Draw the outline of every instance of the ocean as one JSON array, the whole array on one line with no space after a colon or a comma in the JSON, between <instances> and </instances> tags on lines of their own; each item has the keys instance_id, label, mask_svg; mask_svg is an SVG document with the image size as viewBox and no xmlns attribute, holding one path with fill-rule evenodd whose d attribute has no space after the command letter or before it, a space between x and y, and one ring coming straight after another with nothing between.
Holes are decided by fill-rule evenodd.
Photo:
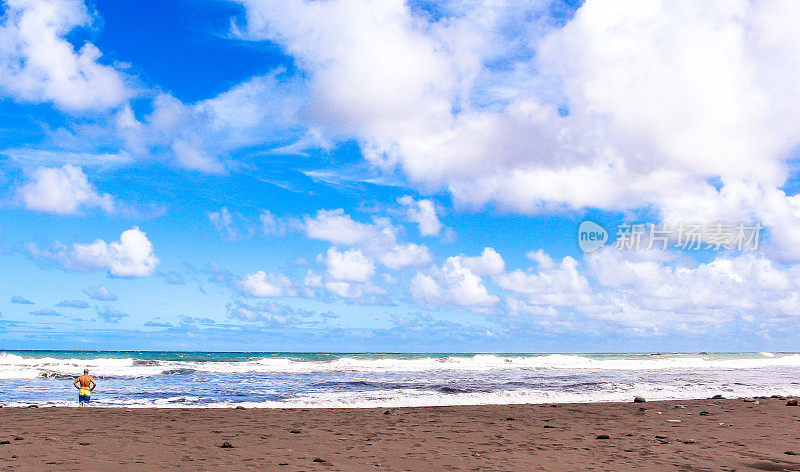
<instances>
[{"instance_id":1,"label":"ocean","mask_svg":"<svg viewBox=\"0 0 800 472\"><path fill-rule=\"evenodd\" d=\"M637 394L651 400L703 398L718 394L728 397L770 395L800 395L800 353L491 354L469 353L414 354L370 353L165 352L69 351L0 351L0 406L76 406L77 392L71 382L87 367L99 385L92 396L92 405L110 407L230 407L234 406L290 408L337 407L368 407L629 401Z\"/></svg>"}]
</instances>

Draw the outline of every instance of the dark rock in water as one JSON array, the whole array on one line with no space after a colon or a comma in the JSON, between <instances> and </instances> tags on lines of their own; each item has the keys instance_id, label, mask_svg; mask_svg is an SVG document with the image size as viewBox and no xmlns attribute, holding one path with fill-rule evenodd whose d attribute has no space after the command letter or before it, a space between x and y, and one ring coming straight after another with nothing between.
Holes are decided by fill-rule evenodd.
<instances>
[{"instance_id":1,"label":"dark rock in water","mask_svg":"<svg viewBox=\"0 0 800 472\"><path fill-rule=\"evenodd\" d=\"M385 415L389 415L391 414L390 410L386 410L382 413Z\"/></svg>"},{"instance_id":2,"label":"dark rock in water","mask_svg":"<svg viewBox=\"0 0 800 472\"><path fill-rule=\"evenodd\" d=\"M15 437L13 438L15 441L19 441L25 439L22 437Z\"/></svg>"},{"instance_id":3,"label":"dark rock in water","mask_svg":"<svg viewBox=\"0 0 800 472\"><path fill-rule=\"evenodd\" d=\"M4 445L9 444L12 442L9 440L2 440L4 441L0 441L0 445Z\"/></svg>"},{"instance_id":4,"label":"dark rock in water","mask_svg":"<svg viewBox=\"0 0 800 472\"><path fill-rule=\"evenodd\" d=\"M312 462L319 463L323 463L327 462L327 461L318 457L316 458L314 458Z\"/></svg>"},{"instance_id":5,"label":"dark rock in water","mask_svg":"<svg viewBox=\"0 0 800 472\"><path fill-rule=\"evenodd\" d=\"M702 411L698 414L701 416L708 416L711 414L707 411Z\"/></svg>"},{"instance_id":6,"label":"dark rock in water","mask_svg":"<svg viewBox=\"0 0 800 472\"><path fill-rule=\"evenodd\" d=\"M725 398L720 394L719 394L712 396L711 399L721 399Z\"/></svg>"},{"instance_id":7,"label":"dark rock in water","mask_svg":"<svg viewBox=\"0 0 800 472\"><path fill-rule=\"evenodd\" d=\"M680 442L683 442L685 444L694 444L697 442L693 439L687 439Z\"/></svg>"},{"instance_id":8,"label":"dark rock in water","mask_svg":"<svg viewBox=\"0 0 800 472\"><path fill-rule=\"evenodd\" d=\"M667 439L667 436L661 435L656 435L655 438L658 439L662 440Z\"/></svg>"},{"instance_id":9,"label":"dark rock in water","mask_svg":"<svg viewBox=\"0 0 800 472\"><path fill-rule=\"evenodd\" d=\"M784 399L785 397L781 395L779 395L775 394L777 395L773 395L769 398L778 399Z\"/></svg>"},{"instance_id":10,"label":"dark rock in water","mask_svg":"<svg viewBox=\"0 0 800 472\"><path fill-rule=\"evenodd\" d=\"M636 403L642 403L646 402L646 399L643 397L639 396L635 396L633 402Z\"/></svg>"},{"instance_id":11,"label":"dark rock in water","mask_svg":"<svg viewBox=\"0 0 800 472\"><path fill-rule=\"evenodd\" d=\"M29 405L25 408L38 408L38 405Z\"/></svg>"},{"instance_id":12,"label":"dark rock in water","mask_svg":"<svg viewBox=\"0 0 800 472\"><path fill-rule=\"evenodd\" d=\"M239 410L243 410L246 408L243 406L239 405L238 407L237 405L235 409Z\"/></svg>"},{"instance_id":13,"label":"dark rock in water","mask_svg":"<svg viewBox=\"0 0 800 472\"><path fill-rule=\"evenodd\" d=\"M301 432L300 430L294 429L289 431L291 432L289 433L294 434L300 434Z\"/></svg>"},{"instance_id":14,"label":"dark rock in water","mask_svg":"<svg viewBox=\"0 0 800 472\"><path fill-rule=\"evenodd\" d=\"M513 421L516 419L512 417L508 417L504 420L509 421Z\"/></svg>"},{"instance_id":15,"label":"dark rock in water","mask_svg":"<svg viewBox=\"0 0 800 472\"><path fill-rule=\"evenodd\" d=\"M754 398L745 398L744 397L743 402L754 403L758 403L756 399Z\"/></svg>"},{"instance_id":16,"label":"dark rock in water","mask_svg":"<svg viewBox=\"0 0 800 472\"><path fill-rule=\"evenodd\" d=\"M631 433L627 433L625 434L624 435L624 436L629 437L635 436Z\"/></svg>"},{"instance_id":17,"label":"dark rock in water","mask_svg":"<svg viewBox=\"0 0 800 472\"><path fill-rule=\"evenodd\" d=\"M798 400L796 399L791 399L787 401L786 405L789 406L798 406Z\"/></svg>"},{"instance_id":18,"label":"dark rock in water","mask_svg":"<svg viewBox=\"0 0 800 472\"><path fill-rule=\"evenodd\" d=\"M610 439L610 436L605 434L601 434L596 436L596 439L601 439L605 440L606 439Z\"/></svg>"},{"instance_id":19,"label":"dark rock in water","mask_svg":"<svg viewBox=\"0 0 800 472\"><path fill-rule=\"evenodd\" d=\"M226 441L227 442L223 442L220 446L222 448L234 448L234 446L230 443Z\"/></svg>"},{"instance_id":20,"label":"dark rock in water","mask_svg":"<svg viewBox=\"0 0 800 472\"><path fill-rule=\"evenodd\" d=\"M784 454L789 455L798 455L798 453L793 451L785 451Z\"/></svg>"},{"instance_id":21,"label":"dark rock in water","mask_svg":"<svg viewBox=\"0 0 800 472\"><path fill-rule=\"evenodd\" d=\"M544 425L543 428L550 429L555 429L555 426L549 425Z\"/></svg>"}]
</instances>

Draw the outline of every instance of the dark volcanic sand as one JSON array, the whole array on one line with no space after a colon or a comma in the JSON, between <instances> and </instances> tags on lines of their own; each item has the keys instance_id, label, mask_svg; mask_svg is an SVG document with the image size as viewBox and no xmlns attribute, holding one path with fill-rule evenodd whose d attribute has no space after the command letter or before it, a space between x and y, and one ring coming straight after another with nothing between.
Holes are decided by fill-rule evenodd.
<instances>
[{"instance_id":1,"label":"dark volcanic sand","mask_svg":"<svg viewBox=\"0 0 800 472\"><path fill-rule=\"evenodd\" d=\"M231 472L248 470L271 471L422 471L471 470L490 471L578 470L715 471L785 470L800 471L800 455L789 455L787 451L800 454L800 407L786 406L786 399L759 399L759 403L729 399L634 403L436 407L374 409L198 409L0 408L0 444L0 466L0 470L29 471L137 471L208 470ZM219 447L226 441L232 448Z\"/></svg>"}]
</instances>

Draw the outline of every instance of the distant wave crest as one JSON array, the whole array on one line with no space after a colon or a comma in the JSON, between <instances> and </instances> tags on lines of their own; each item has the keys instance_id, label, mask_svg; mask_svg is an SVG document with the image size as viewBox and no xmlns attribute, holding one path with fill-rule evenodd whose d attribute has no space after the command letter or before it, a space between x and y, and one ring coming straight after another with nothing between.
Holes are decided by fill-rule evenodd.
<instances>
[{"instance_id":1,"label":"distant wave crest","mask_svg":"<svg viewBox=\"0 0 800 472\"><path fill-rule=\"evenodd\" d=\"M101 377L148 377L162 375L177 375L193 373L224 374L271 373L280 374L330 372L357 372L370 373L393 372L457 371L472 372L523 369L552 369L598 371L625 371L677 369L753 369L773 367L800 367L800 354L770 354L734 356L683 355L593 357L575 354L515 355L480 354L469 356L366 357L350 356L321 360L310 360L287 357L265 357L251 360L229 361L220 360L190 361L100 357L91 359L42 357L27 357L3 351L0 355L0 379L68 378L81 373L84 368L89 368L92 374Z\"/></svg>"}]
</instances>

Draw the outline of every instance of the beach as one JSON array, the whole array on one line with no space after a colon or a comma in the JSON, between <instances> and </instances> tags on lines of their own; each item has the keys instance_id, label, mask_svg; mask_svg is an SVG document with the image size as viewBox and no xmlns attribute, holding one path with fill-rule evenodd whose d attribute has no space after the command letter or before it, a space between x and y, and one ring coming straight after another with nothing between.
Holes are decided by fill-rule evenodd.
<instances>
[{"instance_id":1,"label":"beach","mask_svg":"<svg viewBox=\"0 0 800 472\"><path fill-rule=\"evenodd\" d=\"M441 471L445 470L548 471L594 470L599 471L689 471L800 470L800 433L800 407L787 405L786 398L740 398L610 403L495 405L393 408L160 408L70 408L66 407L0 408L0 470L17 471L70 470L135 471L222 470L229 472L257 470L270 471Z\"/></svg>"}]
</instances>

